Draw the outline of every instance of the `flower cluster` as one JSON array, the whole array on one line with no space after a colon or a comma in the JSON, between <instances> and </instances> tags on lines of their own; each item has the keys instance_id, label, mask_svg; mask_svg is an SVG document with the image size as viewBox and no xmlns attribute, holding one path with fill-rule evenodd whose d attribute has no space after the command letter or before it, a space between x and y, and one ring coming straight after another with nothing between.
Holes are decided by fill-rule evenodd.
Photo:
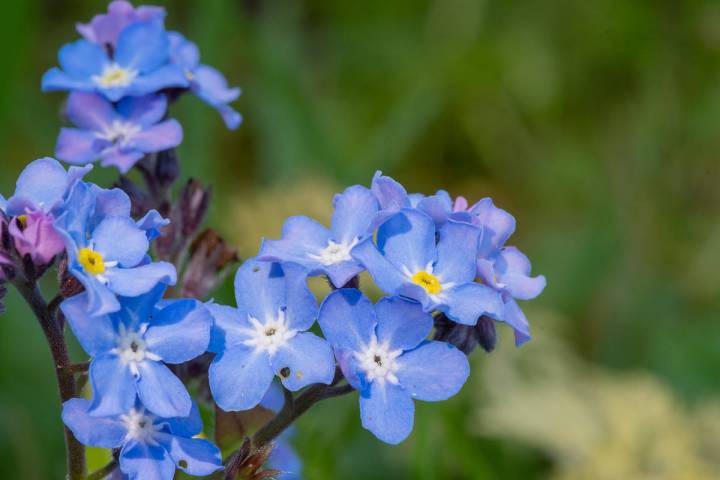
<instances>
[{"instance_id":1,"label":"flower cluster","mask_svg":"<svg viewBox=\"0 0 720 480\"><path fill-rule=\"evenodd\" d=\"M42 79L43 91L71 91L65 115L78 128L63 128L57 142L56 157L69 163L83 165L98 160L105 166L112 166L124 173L147 154L179 146L183 135L181 125L175 120L166 120L168 101L185 92L191 92L218 111L229 128L236 129L241 122L241 116L227 104L239 98L240 89L229 88L223 75L212 67L200 64L198 47L176 32L167 32L164 26L165 10L159 7L134 7L126 0L115 0L109 5L107 14L95 16L90 23L77 25L83 38L63 46L58 57L60 67L49 70Z\"/></svg>"},{"instance_id":2,"label":"flower cluster","mask_svg":"<svg viewBox=\"0 0 720 480\"><path fill-rule=\"evenodd\" d=\"M162 7L133 7L124 0L115 0L106 13L77 28L83 38L60 49L60 68L51 69L42 80L44 90L70 90L66 114L77 128L63 128L58 139L57 157L80 166L66 168L49 157L31 162L20 176L11 198L0 197L0 301L5 294L5 283L12 282L34 308L53 350L63 401L63 422L81 444L115 450L112 478L171 480L177 469L201 477L227 467L226 477L265 478L273 474L298 475L301 464L286 442L291 422L320 400L358 390L361 424L381 440L394 445L406 439L413 429L415 401L444 401L459 392L471 373L467 355L479 344L488 352L495 346L495 322L507 323L514 331L517 346L531 339L528 322L516 300L534 299L545 287L544 276L531 277L530 261L517 248L504 245L515 229L515 219L487 198L471 206L461 196L453 201L445 190L429 196L410 194L396 181L378 172L369 187L355 184L336 196L330 228L301 215L286 220L280 239L263 241L257 256L246 260L235 273L235 307L204 301L238 257L213 229L200 230L210 202L210 190L191 178L173 203L170 190L180 173L174 148L182 141L182 126L167 117L168 101L189 90L218 110L230 128L238 126L241 117L227 105L239 95L216 70L199 63L198 48L176 32L165 32ZM203 400L229 413L264 407L278 413L223 463L220 448L198 436L204 431L197 406L185 384L199 376ZM65 321L89 357L86 365L92 398L78 398L63 336ZM116 188L106 189L84 180L94 160L126 172L136 165L146 182L146 192L122 175ZM50 305L44 302L35 282L58 260L60 293ZM326 276L333 290L320 304L308 286L308 276ZM366 271L385 295L374 303L360 289L359 274ZM80 463L68 478L84 478L84 464ZM276 470L259 471L266 463Z\"/></svg>"}]
</instances>

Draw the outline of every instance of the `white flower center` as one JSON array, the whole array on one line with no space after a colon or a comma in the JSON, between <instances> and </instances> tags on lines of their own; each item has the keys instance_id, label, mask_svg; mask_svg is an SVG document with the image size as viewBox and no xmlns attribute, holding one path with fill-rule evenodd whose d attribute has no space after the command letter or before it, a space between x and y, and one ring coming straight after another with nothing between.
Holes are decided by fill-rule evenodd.
<instances>
[{"instance_id":1,"label":"white flower center","mask_svg":"<svg viewBox=\"0 0 720 480\"><path fill-rule=\"evenodd\" d=\"M119 335L117 339L117 347L111 351L119 356L122 363L128 366L135 377L139 377L139 372L138 365L147 359L155 361L161 361L160 357L149 351L144 335L148 328L148 324L141 325L139 331L128 331L124 325L120 323L119 330Z\"/></svg>"},{"instance_id":2,"label":"white flower center","mask_svg":"<svg viewBox=\"0 0 720 480\"><path fill-rule=\"evenodd\" d=\"M111 125L107 126L102 132L95 133L97 137L111 142L120 146L124 146L130 142L133 138L136 135L142 131L142 127L140 125L130 122L125 122L118 120L114 120Z\"/></svg>"},{"instance_id":3,"label":"white flower center","mask_svg":"<svg viewBox=\"0 0 720 480\"><path fill-rule=\"evenodd\" d=\"M276 317L268 319L263 323L251 316L247 316L253 328L246 331L250 338L243 342L245 345L253 347L257 350L263 351L272 355L289 340L297 334L297 331L289 329L285 320L285 310L281 308L278 311Z\"/></svg>"},{"instance_id":4,"label":"white flower center","mask_svg":"<svg viewBox=\"0 0 720 480\"><path fill-rule=\"evenodd\" d=\"M93 75L91 78L96 85L103 88L125 87L131 84L138 75L136 70L122 68L115 63L113 63L106 66L100 75Z\"/></svg>"},{"instance_id":5,"label":"white flower center","mask_svg":"<svg viewBox=\"0 0 720 480\"><path fill-rule=\"evenodd\" d=\"M126 414L120 417L127 430L126 441L131 440L141 441L152 444L157 444L153 437L160 431L159 426L154 423L155 417L145 413L144 409L137 410L133 409Z\"/></svg>"},{"instance_id":6,"label":"white flower center","mask_svg":"<svg viewBox=\"0 0 720 480\"><path fill-rule=\"evenodd\" d=\"M396 359L403 353L402 350L390 350L388 342L379 345L374 335L370 344L363 351L353 354L360 365L360 368L367 374L367 380L371 382L377 380L381 382L387 381L393 384L398 384L398 379L395 374L399 368Z\"/></svg>"},{"instance_id":7,"label":"white flower center","mask_svg":"<svg viewBox=\"0 0 720 480\"><path fill-rule=\"evenodd\" d=\"M356 237L349 243L337 243L332 240L329 240L327 246L316 254L309 254L308 256L312 259L326 266L332 265L347 261L351 261L352 257L350 253L352 249L359 243L359 239Z\"/></svg>"}]
</instances>

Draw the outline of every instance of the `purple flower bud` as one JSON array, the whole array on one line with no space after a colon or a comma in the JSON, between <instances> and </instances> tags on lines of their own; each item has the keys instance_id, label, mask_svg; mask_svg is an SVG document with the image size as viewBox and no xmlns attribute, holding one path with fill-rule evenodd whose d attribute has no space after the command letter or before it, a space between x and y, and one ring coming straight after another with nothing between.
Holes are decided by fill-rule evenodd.
<instances>
[{"instance_id":1,"label":"purple flower bud","mask_svg":"<svg viewBox=\"0 0 720 480\"><path fill-rule=\"evenodd\" d=\"M201 225L206 215L209 205L211 194L211 188L204 188L196 179L190 179L181 192L180 205L182 232L182 236L188 236L195 232Z\"/></svg>"},{"instance_id":2,"label":"purple flower bud","mask_svg":"<svg viewBox=\"0 0 720 480\"><path fill-rule=\"evenodd\" d=\"M228 246L224 240L214 230L208 229L199 235L190 247L190 259L183 278L183 297L205 298L207 294L219 285L227 274L231 266L239 261L236 251Z\"/></svg>"},{"instance_id":3,"label":"purple flower bud","mask_svg":"<svg viewBox=\"0 0 720 480\"><path fill-rule=\"evenodd\" d=\"M480 345L485 351L489 353L493 351L496 345L497 340L495 322L489 317L484 316L480 317L476 326L474 327L477 340Z\"/></svg>"},{"instance_id":4,"label":"purple flower bud","mask_svg":"<svg viewBox=\"0 0 720 480\"><path fill-rule=\"evenodd\" d=\"M474 351L478 344L488 353L492 352L497 344L496 328L493 320L489 317L485 316L481 316L478 320L477 324L473 326L460 324L453 322L443 315L439 315L435 320L435 327L436 329L434 339L450 343L468 355Z\"/></svg>"},{"instance_id":5,"label":"purple flower bud","mask_svg":"<svg viewBox=\"0 0 720 480\"><path fill-rule=\"evenodd\" d=\"M180 169L176 151L173 149L158 152L156 159L155 166L155 178L158 185L162 188L168 188L176 181L180 173Z\"/></svg>"},{"instance_id":6,"label":"purple flower bud","mask_svg":"<svg viewBox=\"0 0 720 480\"><path fill-rule=\"evenodd\" d=\"M36 266L45 266L52 262L53 258L64 250L64 240L54 227L54 217L41 211L36 211L23 215L17 216L10 222L9 233L13 237L15 248L22 257L29 256Z\"/></svg>"}]
</instances>

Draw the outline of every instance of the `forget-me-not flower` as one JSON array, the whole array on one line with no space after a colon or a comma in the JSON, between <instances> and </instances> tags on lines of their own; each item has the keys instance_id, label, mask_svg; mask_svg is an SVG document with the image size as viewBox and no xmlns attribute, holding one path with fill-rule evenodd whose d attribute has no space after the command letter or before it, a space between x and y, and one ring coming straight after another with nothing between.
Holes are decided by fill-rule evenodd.
<instances>
[{"instance_id":1,"label":"forget-me-not flower","mask_svg":"<svg viewBox=\"0 0 720 480\"><path fill-rule=\"evenodd\" d=\"M237 308L213 304L207 306L215 321L209 350L218 353L209 370L210 388L217 404L225 411L246 410L255 407L262 400L275 376L279 376L285 387L293 392L313 383L329 384L334 376L335 364L331 348L325 340L307 331L314 324L317 313L317 303L306 282L306 273L299 265L262 262L250 258L239 268L235 280Z\"/></svg>"},{"instance_id":2,"label":"forget-me-not flower","mask_svg":"<svg viewBox=\"0 0 720 480\"><path fill-rule=\"evenodd\" d=\"M126 194L119 189L105 190L81 182L74 187L68 202L73 205L57 222L64 234L68 261L68 270L85 288L88 298L88 310L91 315L102 315L120 310L120 304L116 296L134 297L147 293L159 283L171 285L176 282L175 266L167 262L152 262L147 254L152 237L161 221L157 212L150 212L145 218L135 223L130 216L130 201Z\"/></svg>"},{"instance_id":3,"label":"forget-me-not flower","mask_svg":"<svg viewBox=\"0 0 720 480\"><path fill-rule=\"evenodd\" d=\"M281 240L264 240L258 256L262 260L296 263L306 268L311 275L326 274L335 287L341 287L365 269L350 255L351 250L363 240L372 236L372 223L378 211L378 203L370 190L359 185L347 188L343 193L334 197L334 212L330 229L305 216L296 216L288 218L283 227Z\"/></svg>"},{"instance_id":4,"label":"forget-me-not flower","mask_svg":"<svg viewBox=\"0 0 720 480\"><path fill-rule=\"evenodd\" d=\"M322 304L318 321L325 336L335 350L338 361L348 382L360 392L360 409L362 425L382 441L393 444L399 443L409 436L413 426L414 408L413 400L440 401L455 395L463 386L469 375L469 366L466 355L447 343L426 340L433 327L432 317L423 311L417 302L397 296L383 298L375 306L357 289L340 289L330 294Z\"/></svg>"},{"instance_id":5,"label":"forget-me-not flower","mask_svg":"<svg viewBox=\"0 0 720 480\"><path fill-rule=\"evenodd\" d=\"M382 223L377 232L377 248L370 237L353 249L352 256L365 266L379 287L386 293L402 295L419 301L426 312L441 311L453 321L474 326L481 315L499 318L502 313L503 305L499 294L487 286L475 282L477 249L480 231L477 227L464 223L448 222L437 231L440 240L436 243L436 228L432 219L422 212L412 209L403 209Z\"/></svg>"},{"instance_id":6,"label":"forget-me-not flower","mask_svg":"<svg viewBox=\"0 0 720 480\"><path fill-rule=\"evenodd\" d=\"M119 470L113 478L119 478L133 480L173 480L177 468L192 476L206 476L222 468L221 451L210 442L196 437L202 430L202 422L197 408L194 404L188 414L182 417L162 417L149 412L138 402L120 414L98 416L92 412L92 403L86 399L74 398L63 404L62 420L72 432L79 442L87 446L111 449L120 449L119 458Z\"/></svg>"},{"instance_id":7,"label":"forget-me-not flower","mask_svg":"<svg viewBox=\"0 0 720 480\"><path fill-rule=\"evenodd\" d=\"M189 88L200 99L218 111L229 129L236 129L242 121L241 115L228 105L239 97L241 93L238 87L229 88L224 75L214 68L200 63L200 55L197 45L187 39L181 34L177 32L169 32L170 46L170 62L182 68L189 82Z\"/></svg>"},{"instance_id":8,"label":"forget-me-not flower","mask_svg":"<svg viewBox=\"0 0 720 480\"><path fill-rule=\"evenodd\" d=\"M189 82L181 68L168 62L169 56L169 38L163 28L155 22L141 22L128 25L119 35L117 45L111 58L102 46L84 39L68 44L61 48L59 55L60 68L54 68L45 73L42 80L42 91L52 91L56 90L71 91L98 92L114 103L125 96L141 96L172 87L188 87Z\"/></svg>"},{"instance_id":9,"label":"forget-me-not flower","mask_svg":"<svg viewBox=\"0 0 720 480\"><path fill-rule=\"evenodd\" d=\"M76 27L78 32L87 40L114 49L117 44L118 35L130 24L140 22L154 22L162 27L166 13L164 8L156 6L146 6L142 5L136 8L129 2L124 0L114 0L108 6L107 13L97 15L87 24L78 23Z\"/></svg>"},{"instance_id":10,"label":"forget-me-not flower","mask_svg":"<svg viewBox=\"0 0 720 480\"><path fill-rule=\"evenodd\" d=\"M68 117L78 128L63 128L57 141L56 156L60 159L69 163L85 165L101 158L102 166L113 166L125 174L133 165L147 154L176 147L181 143L183 134L182 128L176 120L172 119L162 121L167 109L167 97L161 94L153 94L141 97L126 97L115 106L101 95L84 92L74 92L69 96L66 113Z\"/></svg>"},{"instance_id":11,"label":"forget-me-not flower","mask_svg":"<svg viewBox=\"0 0 720 480\"><path fill-rule=\"evenodd\" d=\"M205 352L209 344L212 319L203 305L196 300L188 299L160 302L166 287L159 285L147 294L135 298L119 297L120 311L106 315L94 316L88 313L90 300L87 291L67 299L61 304L61 308L79 342L92 358L89 371L94 397L88 412L94 416L117 415L129 411L135 403L135 397L139 397L144 407L154 414L163 417L186 416L190 414L191 399L183 384L165 364L179 364L189 361Z\"/></svg>"}]
</instances>

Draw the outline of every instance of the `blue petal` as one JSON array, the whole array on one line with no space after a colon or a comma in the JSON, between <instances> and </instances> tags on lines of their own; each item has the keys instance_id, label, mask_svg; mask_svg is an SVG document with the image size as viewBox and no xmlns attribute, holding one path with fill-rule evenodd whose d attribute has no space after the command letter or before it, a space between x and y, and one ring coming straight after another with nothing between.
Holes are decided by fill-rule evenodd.
<instances>
[{"instance_id":1,"label":"blue petal","mask_svg":"<svg viewBox=\"0 0 720 480\"><path fill-rule=\"evenodd\" d=\"M245 261L237 271L234 283L237 304L239 309L262 321L267 318L275 318L280 308L285 306L286 280L282 269L279 264L264 262L252 258Z\"/></svg>"},{"instance_id":2,"label":"blue petal","mask_svg":"<svg viewBox=\"0 0 720 480\"><path fill-rule=\"evenodd\" d=\"M514 217L507 212L495 206L490 198L484 198L468 210L473 214L477 216L477 221L483 230L480 242L479 256L486 257L491 255L504 245L504 244L514 231L516 223Z\"/></svg>"},{"instance_id":3,"label":"blue petal","mask_svg":"<svg viewBox=\"0 0 720 480\"><path fill-rule=\"evenodd\" d=\"M369 344L374 334L377 321L375 311L370 300L357 289L340 289L331 293L324 301L321 306L318 321L325 337L335 349L344 349L354 352L360 351Z\"/></svg>"},{"instance_id":4,"label":"blue petal","mask_svg":"<svg viewBox=\"0 0 720 480\"><path fill-rule=\"evenodd\" d=\"M409 394L399 386L386 382L375 381L370 386L369 391L362 394L360 398L360 413L363 427L370 431L381 441L391 444L398 444L407 438L412 431L414 418L414 404Z\"/></svg>"},{"instance_id":5,"label":"blue petal","mask_svg":"<svg viewBox=\"0 0 720 480\"><path fill-rule=\"evenodd\" d=\"M153 126L133 136L130 145L134 148L144 153L158 152L176 147L181 143L183 136L183 130L179 122L173 118Z\"/></svg>"},{"instance_id":6,"label":"blue petal","mask_svg":"<svg viewBox=\"0 0 720 480\"><path fill-rule=\"evenodd\" d=\"M235 308L227 306L211 303L207 303L206 307L212 316L213 322L209 347L207 351L218 353L238 345L249 338L248 331L251 327L247 319L247 314Z\"/></svg>"},{"instance_id":7,"label":"blue petal","mask_svg":"<svg viewBox=\"0 0 720 480\"><path fill-rule=\"evenodd\" d=\"M287 218L283 226L281 240L263 240L258 257L261 260L293 262L316 269L321 264L308 256L317 254L327 246L331 235L329 230L314 220L304 216L295 216Z\"/></svg>"},{"instance_id":8,"label":"blue petal","mask_svg":"<svg viewBox=\"0 0 720 480\"><path fill-rule=\"evenodd\" d=\"M498 319L503 315L504 307L500 294L487 286L476 283L467 283L443 291L441 294L441 304L438 308L442 311L452 320L459 323L467 325L475 325L480 316L485 315Z\"/></svg>"},{"instance_id":9,"label":"blue petal","mask_svg":"<svg viewBox=\"0 0 720 480\"><path fill-rule=\"evenodd\" d=\"M171 434L187 437L193 437L201 433L203 426L202 420L196 403L193 402L190 414L188 416L180 417L173 417L156 420L155 424L165 424L169 427Z\"/></svg>"},{"instance_id":10,"label":"blue petal","mask_svg":"<svg viewBox=\"0 0 720 480\"><path fill-rule=\"evenodd\" d=\"M151 445L133 440L126 444L122 450L120 456L120 468L123 473L129 476L130 480L172 480L175 473L175 465L166 450L158 445Z\"/></svg>"},{"instance_id":11,"label":"blue petal","mask_svg":"<svg viewBox=\"0 0 720 480\"><path fill-rule=\"evenodd\" d=\"M161 236L162 236L162 228L170 224L170 220L165 218L156 210L150 210L144 217L136 222L136 224L141 230L145 231L149 241L151 241Z\"/></svg>"},{"instance_id":12,"label":"blue petal","mask_svg":"<svg viewBox=\"0 0 720 480\"><path fill-rule=\"evenodd\" d=\"M168 285L174 285L176 282L176 270L174 265L168 262L156 262L133 268L113 268L106 271L105 276L108 280L108 285L111 290L118 295L125 297L136 297L144 294L150 291L159 284Z\"/></svg>"},{"instance_id":13,"label":"blue petal","mask_svg":"<svg viewBox=\"0 0 720 480\"><path fill-rule=\"evenodd\" d=\"M109 288L94 277L87 274L78 266L74 266L69 270L73 275L85 288L88 298L88 313L94 316L100 316L119 311L120 309L120 304L115 294Z\"/></svg>"},{"instance_id":14,"label":"blue petal","mask_svg":"<svg viewBox=\"0 0 720 480\"><path fill-rule=\"evenodd\" d=\"M526 317L516 301L512 299L508 299L505 304L505 308L501 320L505 322L513 328L515 333L515 341L517 347L525 343L531 339L529 324Z\"/></svg>"},{"instance_id":15,"label":"blue petal","mask_svg":"<svg viewBox=\"0 0 720 480\"><path fill-rule=\"evenodd\" d=\"M137 382L137 391L142 404L153 413L162 417L180 417L189 415L192 407L192 401L183 383L162 363L146 360L138 365L139 375Z\"/></svg>"},{"instance_id":16,"label":"blue petal","mask_svg":"<svg viewBox=\"0 0 720 480\"><path fill-rule=\"evenodd\" d=\"M431 218L418 211L405 209L387 220L384 224L379 227L377 235L377 242L378 248L388 260L394 264L398 269L406 268L413 274L420 271L426 271L435 262L437 254L435 243L435 227Z\"/></svg>"},{"instance_id":17,"label":"blue petal","mask_svg":"<svg viewBox=\"0 0 720 480\"><path fill-rule=\"evenodd\" d=\"M125 217L129 217L131 213L131 202L129 196L122 190L118 188L108 189L101 188L91 183L91 188L96 197L92 221L93 229L105 218L114 216Z\"/></svg>"},{"instance_id":18,"label":"blue petal","mask_svg":"<svg viewBox=\"0 0 720 480\"><path fill-rule=\"evenodd\" d=\"M194 43L186 39L183 35L178 32L168 32L168 36L170 43L170 52L171 62L172 62L186 69L191 70L195 68L199 63L200 56L198 48Z\"/></svg>"},{"instance_id":19,"label":"blue petal","mask_svg":"<svg viewBox=\"0 0 720 480\"><path fill-rule=\"evenodd\" d=\"M269 388L260 403L263 408L273 411L275 413L279 412L283 407L285 402L283 388L279 382L272 382Z\"/></svg>"},{"instance_id":20,"label":"blue petal","mask_svg":"<svg viewBox=\"0 0 720 480\"><path fill-rule=\"evenodd\" d=\"M169 57L169 40L166 33L161 26L154 22L132 24L124 29L119 36L114 56L114 60L120 65L129 69L137 70L143 73L151 72L165 63Z\"/></svg>"},{"instance_id":21,"label":"blue petal","mask_svg":"<svg viewBox=\"0 0 720 480\"><path fill-rule=\"evenodd\" d=\"M282 439L276 439L275 447L268 461L269 467L282 472L277 476L278 480L301 480L302 462L300 458L288 443Z\"/></svg>"},{"instance_id":22,"label":"blue petal","mask_svg":"<svg viewBox=\"0 0 720 480\"><path fill-rule=\"evenodd\" d=\"M117 148L113 148L106 151L102 156L101 165L104 167L114 167L124 174L128 172L134 165L145 156L142 152L135 150L128 150Z\"/></svg>"},{"instance_id":23,"label":"blue petal","mask_svg":"<svg viewBox=\"0 0 720 480\"><path fill-rule=\"evenodd\" d=\"M91 79L86 77L82 78L74 78L57 68L52 68L43 75L41 82L41 88L43 92L54 91L81 91L90 92L94 91L96 87L94 83Z\"/></svg>"},{"instance_id":24,"label":"blue petal","mask_svg":"<svg viewBox=\"0 0 720 480\"><path fill-rule=\"evenodd\" d=\"M140 96L157 92L164 89L173 87L182 88L187 87L189 83L183 72L179 67L172 65L166 65L156 69L150 73L137 77L132 84L127 87L127 95Z\"/></svg>"},{"instance_id":25,"label":"blue petal","mask_svg":"<svg viewBox=\"0 0 720 480\"><path fill-rule=\"evenodd\" d=\"M77 79L84 79L100 73L108 61L107 55L100 45L85 40L79 40L65 45L59 51L58 58L61 68L71 77Z\"/></svg>"},{"instance_id":26,"label":"blue petal","mask_svg":"<svg viewBox=\"0 0 720 480\"><path fill-rule=\"evenodd\" d=\"M284 386L291 391L296 391L308 385L317 383L328 384L332 382L335 371L335 363L332 348L325 340L311 333L303 332L297 334L277 351L271 360L273 370L280 378ZM281 372L286 368L290 370L286 375Z\"/></svg>"},{"instance_id":27,"label":"blue petal","mask_svg":"<svg viewBox=\"0 0 720 480\"><path fill-rule=\"evenodd\" d=\"M89 369L91 383L94 395L90 413L94 416L104 416L125 414L133 407L136 397L135 379L127 366L123 364L117 354L105 353L94 358Z\"/></svg>"},{"instance_id":28,"label":"blue petal","mask_svg":"<svg viewBox=\"0 0 720 480\"><path fill-rule=\"evenodd\" d=\"M92 131L69 128L62 128L57 141L55 152L56 157L68 163L82 165L90 163L98 159L104 149L111 145L110 142L100 139Z\"/></svg>"},{"instance_id":29,"label":"blue petal","mask_svg":"<svg viewBox=\"0 0 720 480\"><path fill-rule=\"evenodd\" d=\"M317 300L307 284L307 271L298 265L290 263L286 263L281 266L285 276L285 319L289 328L302 331L307 330L314 324L317 317L318 309Z\"/></svg>"},{"instance_id":30,"label":"blue petal","mask_svg":"<svg viewBox=\"0 0 720 480\"><path fill-rule=\"evenodd\" d=\"M93 231L92 238L94 242L94 250L101 254L105 261L117 261L121 267L127 268L136 266L143 260L149 248L149 243L145 234L130 218L113 217L103 220Z\"/></svg>"},{"instance_id":31,"label":"blue petal","mask_svg":"<svg viewBox=\"0 0 720 480\"><path fill-rule=\"evenodd\" d=\"M201 65L193 70L194 84L197 88L194 88L195 93L204 101L216 108L235 100L240 96L241 92L239 88L229 88L224 75L214 68L206 65Z\"/></svg>"},{"instance_id":32,"label":"blue petal","mask_svg":"<svg viewBox=\"0 0 720 480\"><path fill-rule=\"evenodd\" d=\"M212 363L209 370L209 380L211 391L216 402L224 411L238 411L251 409L259 404L269 387L274 376L267 353L243 346L236 346L218 355Z\"/></svg>"},{"instance_id":33,"label":"blue petal","mask_svg":"<svg viewBox=\"0 0 720 480\"><path fill-rule=\"evenodd\" d=\"M116 107L118 112L124 117L133 122L137 123L146 128L160 122L164 117L167 110L167 97L162 94L157 94L153 95L147 95L139 97L129 97L120 101Z\"/></svg>"},{"instance_id":34,"label":"blue petal","mask_svg":"<svg viewBox=\"0 0 720 480\"><path fill-rule=\"evenodd\" d=\"M538 296L544 289L546 285L546 279L542 275L535 277L530 277L531 267L529 259L515 247L505 247L501 251L497 258L494 265L499 281L504 284L504 289L508 291L512 297L522 300L529 300Z\"/></svg>"},{"instance_id":35,"label":"blue petal","mask_svg":"<svg viewBox=\"0 0 720 480\"><path fill-rule=\"evenodd\" d=\"M107 316L92 316L89 312L89 303L88 294L84 292L80 294L63 301L60 307L76 337L86 352L93 357L116 347L116 332L112 320Z\"/></svg>"},{"instance_id":36,"label":"blue petal","mask_svg":"<svg viewBox=\"0 0 720 480\"><path fill-rule=\"evenodd\" d=\"M408 198L407 192L403 186L392 178L387 176L383 176L381 171L377 171L372 181L371 189L378 200L380 207L385 210L398 211L403 208L410 207L410 202Z\"/></svg>"},{"instance_id":37,"label":"blue petal","mask_svg":"<svg viewBox=\"0 0 720 480\"><path fill-rule=\"evenodd\" d=\"M214 445L207 440L188 438L167 434L160 434L156 436L157 441L163 446L178 467L185 472L194 476L205 476L223 468L221 454L220 450Z\"/></svg>"},{"instance_id":38,"label":"blue petal","mask_svg":"<svg viewBox=\"0 0 720 480\"><path fill-rule=\"evenodd\" d=\"M321 269L328 277L335 288L341 288L356 276L363 272L365 268L355 261L347 261L343 262L321 267Z\"/></svg>"},{"instance_id":39,"label":"blue petal","mask_svg":"<svg viewBox=\"0 0 720 480\"><path fill-rule=\"evenodd\" d=\"M63 404L62 419L66 426L70 429L77 440L84 445L93 447L106 448L117 448L122 445L127 434L127 430L122 421L117 416L101 417L94 417L89 414L90 404L89 400L78 398L74 398L67 401Z\"/></svg>"},{"instance_id":40,"label":"blue petal","mask_svg":"<svg viewBox=\"0 0 720 480\"><path fill-rule=\"evenodd\" d=\"M145 340L150 351L160 356L165 363L178 364L188 361L204 353L207 349L210 338L210 329L212 322L210 314L202 304L195 300L186 299L175 301L155 314L152 322L145 335Z\"/></svg>"},{"instance_id":41,"label":"blue petal","mask_svg":"<svg viewBox=\"0 0 720 480\"><path fill-rule=\"evenodd\" d=\"M385 258L372 242L372 238L368 238L355 247L351 252L352 256L366 268L379 288L388 294L398 293L401 289L409 280L396 265L395 265Z\"/></svg>"},{"instance_id":42,"label":"blue petal","mask_svg":"<svg viewBox=\"0 0 720 480\"><path fill-rule=\"evenodd\" d=\"M432 315L424 312L421 306L418 302L395 296L382 298L375 306L377 318L377 338L380 343L388 342L392 349L410 350L416 347L429 335L433 325Z\"/></svg>"},{"instance_id":43,"label":"blue petal","mask_svg":"<svg viewBox=\"0 0 720 480\"><path fill-rule=\"evenodd\" d=\"M361 240L371 233L371 223L379 208L378 202L370 190L360 185L348 187L341 195L336 195L334 199L334 213L332 219L332 232L333 238L336 242L348 244L355 240Z\"/></svg>"},{"instance_id":44,"label":"blue petal","mask_svg":"<svg viewBox=\"0 0 720 480\"><path fill-rule=\"evenodd\" d=\"M435 195L424 197L418 201L417 206L418 209L432 218L437 226L444 225L452 211L452 201L448 193L444 190L440 190Z\"/></svg>"},{"instance_id":45,"label":"blue petal","mask_svg":"<svg viewBox=\"0 0 720 480\"><path fill-rule=\"evenodd\" d=\"M449 221L439 231L440 238L437 247L438 260L433 273L440 279L441 283L452 282L456 284L470 282L476 278L477 269L476 262L480 229L469 224Z\"/></svg>"},{"instance_id":46,"label":"blue petal","mask_svg":"<svg viewBox=\"0 0 720 480\"><path fill-rule=\"evenodd\" d=\"M396 373L401 385L413 398L426 401L439 401L448 399L458 393L468 378L470 369L466 355L452 345L442 342L432 341L424 343L414 350L405 353L397 359L399 369Z\"/></svg>"},{"instance_id":47,"label":"blue petal","mask_svg":"<svg viewBox=\"0 0 720 480\"><path fill-rule=\"evenodd\" d=\"M59 162L51 158L46 157L32 162L23 170L17 180L15 193L8 203L8 215L18 215L26 212L13 205L20 199L30 203L34 208L49 212L62 200L69 187L68 174Z\"/></svg>"},{"instance_id":48,"label":"blue petal","mask_svg":"<svg viewBox=\"0 0 720 480\"><path fill-rule=\"evenodd\" d=\"M117 116L111 103L102 96L95 93L79 92L72 92L68 98L66 110L67 117L77 126L83 129L97 131L102 131L110 126Z\"/></svg>"}]
</instances>

